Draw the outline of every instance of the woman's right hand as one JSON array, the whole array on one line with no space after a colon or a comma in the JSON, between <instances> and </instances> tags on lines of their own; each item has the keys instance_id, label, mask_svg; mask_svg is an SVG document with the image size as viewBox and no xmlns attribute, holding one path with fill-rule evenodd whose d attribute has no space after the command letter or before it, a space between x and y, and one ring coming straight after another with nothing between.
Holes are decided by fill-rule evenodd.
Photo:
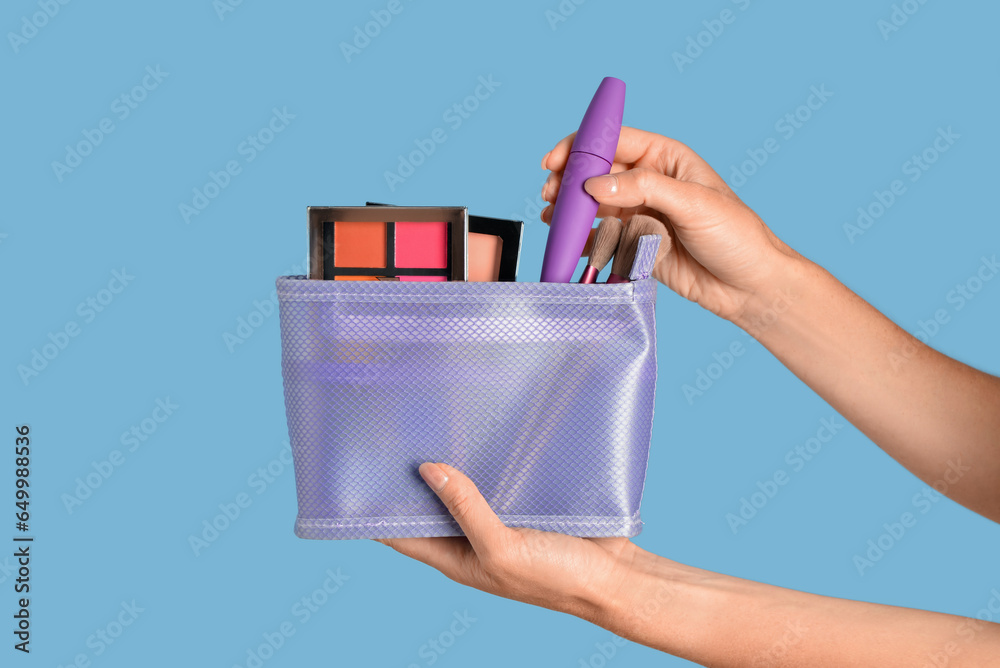
<instances>
[{"instance_id":1,"label":"woman's right hand","mask_svg":"<svg viewBox=\"0 0 1000 668\"><path fill-rule=\"evenodd\" d=\"M731 321L747 316L756 295L770 299L773 292L787 283L789 260L802 258L774 235L764 223L705 161L684 144L660 135L623 126L611 174L590 178L583 187L600 203L598 217L616 216L626 223L635 212L653 216L663 223L668 240L663 242L652 275L680 295ZM542 190L542 198L549 202L555 202L575 133L561 140L542 160L542 167L552 171ZM553 208L551 204L542 213L542 220L550 224Z\"/></svg>"}]
</instances>

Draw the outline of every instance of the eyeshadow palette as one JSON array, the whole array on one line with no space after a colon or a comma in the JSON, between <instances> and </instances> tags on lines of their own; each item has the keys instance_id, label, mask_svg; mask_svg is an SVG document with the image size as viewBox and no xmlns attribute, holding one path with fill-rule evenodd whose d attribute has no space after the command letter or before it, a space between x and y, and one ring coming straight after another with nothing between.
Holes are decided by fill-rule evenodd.
<instances>
[{"instance_id":1,"label":"eyeshadow palette","mask_svg":"<svg viewBox=\"0 0 1000 668\"><path fill-rule=\"evenodd\" d=\"M310 245L309 279L338 280L467 281L469 220L466 207L403 207L365 206L361 207L307 207Z\"/></svg>"}]
</instances>

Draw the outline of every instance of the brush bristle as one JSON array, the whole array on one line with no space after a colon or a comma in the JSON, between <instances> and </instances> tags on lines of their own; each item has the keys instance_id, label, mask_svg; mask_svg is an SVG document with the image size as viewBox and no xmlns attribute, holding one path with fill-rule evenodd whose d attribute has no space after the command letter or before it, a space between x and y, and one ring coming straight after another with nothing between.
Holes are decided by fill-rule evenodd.
<instances>
[{"instance_id":1,"label":"brush bristle","mask_svg":"<svg viewBox=\"0 0 1000 668\"><path fill-rule=\"evenodd\" d=\"M616 217L610 216L603 219L598 226L588 264L600 271L608 264L618 247L623 226L622 220Z\"/></svg>"},{"instance_id":2,"label":"brush bristle","mask_svg":"<svg viewBox=\"0 0 1000 668\"><path fill-rule=\"evenodd\" d=\"M635 214L624 227L618 248L615 253L612 268L613 273L623 278L627 278L630 274L637 250L639 237L650 234L658 234L662 236L663 228L662 223L653 217L641 214Z\"/></svg>"}]
</instances>

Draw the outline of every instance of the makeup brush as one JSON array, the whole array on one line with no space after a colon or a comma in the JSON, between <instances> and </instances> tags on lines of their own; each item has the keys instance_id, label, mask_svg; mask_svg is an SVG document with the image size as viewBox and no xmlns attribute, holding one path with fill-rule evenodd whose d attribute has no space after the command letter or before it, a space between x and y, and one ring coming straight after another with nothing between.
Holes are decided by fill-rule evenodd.
<instances>
[{"instance_id":1,"label":"makeup brush","mask_svg":"<svg viewBox=\"0 0 1000 668\"><path fill-rule=\"evenodd\" d=\"M641 214L635 214L629 221L622 231L620 242L614 256L612 272L606 283L618 283L629 282L629 277L637 250L640 237L645 235L654 234L662 235L663 224L653 217Z\"/></svg>"},{"instance_id":2,"label":"makeup brush","mask_svg":"<svg viewBox=\"0 0 1000 668\"><path fill-rule=\"evenodd\" d=\"M595 283L599 273L610 261L619 243L623 225L622 221L616 217L610 216L601 220L598 226L588 263L579 282L583 284L590 284Z\"/></svg>"}]
</instances>

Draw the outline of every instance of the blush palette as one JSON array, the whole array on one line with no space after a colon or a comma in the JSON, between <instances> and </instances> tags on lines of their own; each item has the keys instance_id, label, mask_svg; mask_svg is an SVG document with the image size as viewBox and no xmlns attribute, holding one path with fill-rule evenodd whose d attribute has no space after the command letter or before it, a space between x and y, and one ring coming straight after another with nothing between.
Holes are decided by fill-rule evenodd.
<instances>
[{"instance_id":1,"label":"blush palette","mask_svg":"<svg viewBox=\"0 0 1000 668\"><path fill-rule=\"evenodd\" d=\"M310 245L309 278L331 280L374 280L396 279L403 281L467 281L469 219L466 207L401 207L364 206L360 207L307 207Z\"/></svg>"}]
</instances>

